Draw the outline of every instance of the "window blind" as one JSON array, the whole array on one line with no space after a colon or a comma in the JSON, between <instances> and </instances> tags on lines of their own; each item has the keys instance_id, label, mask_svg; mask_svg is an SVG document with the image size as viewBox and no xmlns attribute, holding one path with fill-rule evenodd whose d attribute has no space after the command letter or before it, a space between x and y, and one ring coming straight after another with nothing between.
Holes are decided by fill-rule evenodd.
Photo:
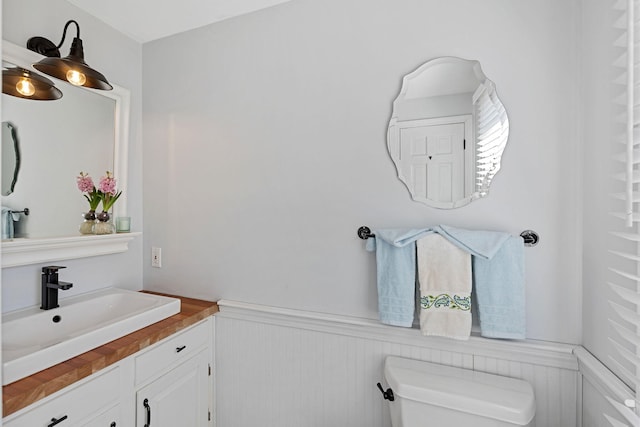
<instances>
[{"instance_id":1,"label":"window blind","mask_svg":"<svg viewBox=\"0 0 640 427\"><path fill-rule=\"evenodd\" d=\"M614 65L622 71L618 80L625 89L625 94L621 98L625 111L622 117L624 130L615 143L618 148L614 150L613 158L620 169L613 176L620 190L612 195L620 209L611 215L621 220L619 229L612 231L609 246L611 257L609 261L610 280L608 284L613 291L609 302L612 309L609 318L611 329L610 337L611 345L610 360L613 371L635 392L635 398L622 402L607 398L615 410L614 414L604 414L604 417L612 427L628 426L640 426L640 419L636 410L640 389L640 234L637 229L640 218L638 207L640 197L638 186L640 179L640 134L639 130L640 114L640 91L639 52L640 40L638 4L640 0L619 0L613 7L622 14L615 26L623 34L615 43L622 53Z\"/></svg>"},{"instance_id":2,"label":"window blind","mask_svg":"<svg viewBox=\"0 0 640 427\"><path fill-rule=\"evenodd\" d=\"M500 169L500 157L505 147L508 138L509 124L505 108L498 98L494 84L487 79L475 92L472 100L474 104L476 144L476 162L475 191L481 195L486 195L493 178Z\"/></svg>"}]
</instances>

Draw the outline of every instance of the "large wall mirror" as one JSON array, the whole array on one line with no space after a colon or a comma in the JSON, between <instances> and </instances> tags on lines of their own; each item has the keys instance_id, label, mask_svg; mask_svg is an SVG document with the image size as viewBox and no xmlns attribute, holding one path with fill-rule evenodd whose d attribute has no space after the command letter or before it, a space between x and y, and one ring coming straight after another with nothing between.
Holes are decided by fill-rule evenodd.
<instances>
[{"instance_id":1,"label":"large wall mirror","mask_svg":"<svg viewBox=\"0 0 640 427\"><path fill-rule=\"evenodd\" d=\"M56 86L63 92L63 98L53 101L35 101L2 94L2 122L10 122L14 130L20 137L20 172L9 195L4 189L4 175L3 181L2 206L18 211L29 208L29 216L22 216L16 224L16 237L36 239L79 235L78 228L82 220L82 213L89 209L88 203L76 186L76 178L81 171L90 173L96 184L107 170L115 173L119 188L125 191L114 207L116 215L126 213L127 157L129 112L129 90L115 86L113 91L100 91L77 87L61 81L55 81ZM17 66L34 71L32 64L40 60L42 56L3 40L3 68ZM3 157L6 136L10 134L3 131Z\"/></svg>"},{"instance_id":2,"label":"large wall mirror","mask_svg":"<svg viewBox=\"0 0 640 427\"><path fill-rule=\"evenodd\" d=\"M406 186L414 200L436 208L449 209L463 206L476 199L487 195L492 180L500 168L501 156L508 140L509 123L505 108L498 98L494 83L485 76L478 61L468 60L452 57L442 57L427 62L403 78L401 90L394 102L392 115L388 128L388 150L397 170L399 178Z\"/></svg>"}]
</instances>

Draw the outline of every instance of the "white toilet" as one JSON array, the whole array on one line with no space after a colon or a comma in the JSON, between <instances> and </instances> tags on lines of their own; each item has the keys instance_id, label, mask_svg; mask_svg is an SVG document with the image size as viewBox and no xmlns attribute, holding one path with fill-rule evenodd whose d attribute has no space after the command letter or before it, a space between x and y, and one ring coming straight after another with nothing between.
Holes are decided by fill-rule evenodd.
<instances>
[{"instance_id":1,"label":"white toilet","mask_svg":"<svg viewBox=\"0 0 640 427\"><path fill-rule=\"evenodd\" d=\"M390 356L386 359L384 371L385 379L392 392L394 400L389 402L392 423L392 427L488 427L531 426L535 413L535 401L532 387L526 381L421 361ZM388 389L386 395L391 396Z\"/></svg>"}]
</instances>

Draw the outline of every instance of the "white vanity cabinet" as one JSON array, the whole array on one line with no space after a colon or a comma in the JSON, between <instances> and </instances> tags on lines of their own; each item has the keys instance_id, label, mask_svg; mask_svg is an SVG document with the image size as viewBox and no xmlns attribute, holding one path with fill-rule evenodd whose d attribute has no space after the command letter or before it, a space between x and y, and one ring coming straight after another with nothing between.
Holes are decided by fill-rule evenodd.
<instances>
[{"instance_id":1,"label":"white vanity cabinet","mask_svg":"<svg viewBox=\"0 0 640 427\"><path fill-rule=\"evenodd\" d=\"M157 344L154 348L135 357L136 409L136 427L173 427L177 426L206 427L212 424L211 391L212 386L211 367L211 350L212 328L210 322L205 321Z\"/></svg>"},{"instance_id":2,"label":"white vanity cabinet","mask_svg":"<svg viewBox=\"0 0 640 427\"><path fill-rule=\"evenodd\" d=\"M213 379L212 372L213 338L213 317L209 317L140 351L3 419L4 427L161 427L168 426L213 427Z\"/></svg>"},{"instance_id":3,"label":"white vanity cabinet","mask_svg":"<svg viewBox=\"0 0 640 427\"><path fill-rule=\"evenodd\" d=\"M208 367L206 350L203 350L166 374L136 392L136 414L137 420L136 427L173 427L178 426L205 427L209 425L211 414L208 404L209 397L208 376Z\"/></svg>"},{"instance_id":4,"label":"white vanity cabinet","mask_svg":"<svg viewBox=\"0 0 640 427\"><path fill-rule=\"evenodd\" d=\"M2 424L6 427L55 427L83 426L92 427L118 427L122 425L120 412L121 370L119 366L114 366L103 370L21 411L6 418Z\"/></svg>"}]
</instances>

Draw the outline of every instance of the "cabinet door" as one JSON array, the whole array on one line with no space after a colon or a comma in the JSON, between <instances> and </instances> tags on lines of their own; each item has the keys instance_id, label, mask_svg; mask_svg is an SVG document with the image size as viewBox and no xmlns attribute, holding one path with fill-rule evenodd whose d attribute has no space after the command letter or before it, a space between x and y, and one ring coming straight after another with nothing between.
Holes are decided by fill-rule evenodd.
<instances>
[{"instance_id":1,"label":"cabinet door","mask_svg":"<svg viewBox=\"0 0 640 427\"><path fill-rule=\"evenodd\" d=\"M209 389L208 384L209 379L207 350L203 350L194 356L143 388L136 392L136 409L137 427L173 427L177 426L204 427L208 426L210 415L208 404Z\"/></svg>"}]
</instances>

